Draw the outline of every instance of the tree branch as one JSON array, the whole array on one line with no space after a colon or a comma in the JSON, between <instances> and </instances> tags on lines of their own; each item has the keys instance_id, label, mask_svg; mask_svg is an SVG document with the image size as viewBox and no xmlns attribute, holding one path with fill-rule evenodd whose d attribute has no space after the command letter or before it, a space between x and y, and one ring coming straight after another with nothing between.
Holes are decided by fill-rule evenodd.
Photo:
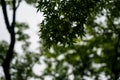
<instances>
[{"instance_id":1,"label":"tree branch","mask_svg":"<svg viewBox=\"0 0 120 80\"><path fill-rule=\"evenodd\" d=\"M16 8L16 9L20 6L21 0L19 0L17 5Z\"/></svg>"},{"instance_id":2,"label":"tree branch","mask_svg":"<svg viewBox=\"0 0 120 80\"><path fill-rule=\"evenodd\" d=\"M2 64L5 76L6 80L11 80L10 69L10 64L13 58L14 51L15 41L15 32L14 27L15 29L16 14L16 9L17 9L15 5L16 5L16 0L14 0L12 1L13 5L13 20L11 25L9 24L7 12L6 8L6 4L5 0L1 0L2 4L2 6L4 17L6 23L5 23L10 35L11 42L10 43L9 48L7 52L6 56Z\"/></svg>"},{"instance_id":3,"label":"tree branch","mask_svg":"<svg viewBox=\"0 0 120 80\"><path fill-rule=\"evenodd\" d=\"M116 27L116 26L113 22L111 18L107 15L107 17L111 24L113 28L115 33L116 33L117 37L117 41L114 45L114 50L115 54L113 64L111 64L115 66L112 67L112 71L114 75L114 80L118 80L119 76L119 71L117 67L119 63L118 64L118 59L119 55L118 57L119 51L118 51L120 40L120 33Z\"/></svg>"},{"instance_id":4,"label":"tree branch","mask_svg":"<svg viewBox=\"0 0 120 80\"><path fill-rule=\"evenodd\" d=\"M119 34L118 29L117 31L116 26L108 15L107 16L107 17L111 24L113 28L115 33L118 34Z\"/></svg>"},{"instance_id":5,"label":"tree branch","mask_svg":"<svg viewBox=\"0 0 120 80\"><path fill-rule=\"evenodd\" d=\"M112 71L114 75L114 80L118 80L119 76L119 69L117 67L119 63L118 64L118 59L119 55L117 54L119 54L118 47L119 49L119 45L120 41L119 43L120 39L120 35L119 33L117 37L118 37L116 44L114 45L115 57L113 64L114 65Z\"/></svg>"},{"instance_id":6,"label":"tree branch","mask_svg":"<svg viewBox=\"0 0 120 80\"><path fill-rule=\"evenodd\" d=\"M16 8L15 3L16 5L16 0L13 0L13 18L12 25L11 25L13 32L14 30L15 25L16 13Z\"/></svg>"},{"instance_id":7,"label":"tree branch","mask_svg":"<svg viewBox=\"0 0 120 80\"><path fill-rule=\"evenodd\" d=\"M9 22L7 13L6 4L5 0L1 0L1 2L3 13L6 26L9 33L11 33L11 30Z\"/></svg>"}]
</instances>

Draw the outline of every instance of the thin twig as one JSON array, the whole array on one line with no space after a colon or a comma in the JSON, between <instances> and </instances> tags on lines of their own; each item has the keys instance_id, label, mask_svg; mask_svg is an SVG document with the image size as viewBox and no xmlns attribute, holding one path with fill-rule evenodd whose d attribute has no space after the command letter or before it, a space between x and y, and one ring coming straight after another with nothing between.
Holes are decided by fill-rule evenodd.
<instances>
[{"instance_id":1,"label":"thin twig","mask_svg":"<svg viewBox=\"0 0 120 80\"><path fill-rule=\"evenodd\" d=\"M17 10L20 5L21 1L22 0L19 0L17 5L16 8Z\"/></svg>"}]
</instances>

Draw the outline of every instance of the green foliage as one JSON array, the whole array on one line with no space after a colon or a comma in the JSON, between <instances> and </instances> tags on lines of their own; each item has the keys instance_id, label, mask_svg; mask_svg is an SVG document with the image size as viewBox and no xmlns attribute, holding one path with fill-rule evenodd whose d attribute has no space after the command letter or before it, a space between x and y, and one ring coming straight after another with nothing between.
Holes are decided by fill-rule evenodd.
<instances>
[{"instance_id":1,"label":"green foliage","mask_svg":"<svg viewBox=\"0 0 120 80\"><path fill-rule=\"evenodd\" d=\"M108 80L119 80L120 72L120 38L120 10L119 6L120 2L119 0L39 0L38 3L37 10L43 12L44 17L45 17L40 27L40 36L42 39L41 43L42 41L43 46L41 48L41 54L39 54L29 51L28 47L30 46L29 38L29 34L26 34L25 31L29 28L27 24L25 23L16 23L16 28L15 26L16 33L16 37L18 42L22 42L22 46L21 47L23 51L24 55L22 57L15 55L15 56L11 64L11 69L12 79L15 80L28 80L31 78L35 78L43 80L47 76L52 77L52 80L87 80L86 77L92 78L94 80L101 80L101 74L105 76ZM44 62L47 66L45 70L42 75L39 76L34 74L32 69L35 63L39 63L40 58L42 58ZM0 42L0 62L2 62L5 55L4 53L5 53L8 47L8 43L4 42ZM24 1L30 4L35 3L33 2L37 0L26 0ZM16 54L18 54L17 51Z\"/></svg>"},{"instance_id":2,"label":"green foliage","mask_svg":"<svg viewBox=\"0 0 120 80\"><path fill-rule=\"evenodd\" d=\"M2 62L5 57L5 52L7 51L8 47L8 43L5 41L0 41L0 63L3 63ZM0 64L0 65L1 65L2 64Z\"/></svg>"},{"instance_id":3,"label":"green foliage","mask_svg":"<svg viewBox=\"0 0 120 80\"><path fill-rule=\"evenodd\" d=\"M64 45L66 44L70 44L74 43L74 39L80 37L81 37L85 34L84 29L84 25L89 17L97 13L97 12L100 8L98 7L101 5L101 1L97 0L98 1L92 0L61 0L40 0L38 3L40 4L36 7L42 12L43 12L45 18L41 24L40 30L41 34L42 35L40 35L43 40L43 44L50 46L54 44L58 44L59 43Z\"/></svg>"},{"instance_id":4,"label":"green foliage","mask_svg":"<svg viewBox=\"0 0 120 80\"><path fill-rule=\"evenodd\" d=\"M94 54L96 52L94 51L91 52L92 48L91 50L90 47L86 47L85 45L80 46L78 45L74 45L76 46L72 46L64 48L60 46L57 46L52 48L53 50L53 52L50 51L52 50L45 51L45 53L43 53L43 56L46 56L45 60L44 60L47 65L48 65L43 76L46 75L52 76L53 78L53 80L62 80L60 79L66 80L70 80L70 76L74 76L75 79L73 80L83 79L83 76L92 76L93 70L91 66L92 65L92 61L90 55ZM91 74L89 74L85 72L89 72ZM91 71L88 70L90 69Z\"/></svg>"},{"instance_id":5,"label":"green foliage","mask_svg":"<svg viewBox=\"0 0 120 80\"><path fill-rule=\"evenodd\" d=\"M22 80L20 79L25 80L29 80L31 78L36 78L36 76L33 72L32 67L33 69L34 64L38 62L38 57L39 55L38 54L33 52L27 52L29 51L25 52L25 55L24 55L20 57L21 56L16 56L14 60L14 64L13 62L11 66L12 68L11 67L12 80L17 80L15 79L20 80Z\"/></svg>"},{"instance_id":6,"label":"green foliage","mask_svg":"<svg viewBox=\"0 0 120 80\"><path fill-rule=\"evenodd\" d=\"M25 0L25 2L29 4L33 4L37 2L39 0Z\"/></svg>"},{"instance_id":7,"label":"green foliage","mask_svg":"<svg viewBox=\"0 0 120 80\"><path fill-rule=\"evenodd\" d=\"M23 23L16 23L16 31L17 29L16 34L18 42L19 41L25 41L26 39L30 39L29 38L28 34L23 33L23 31L29 28L27 24Z\"/></svg>"},{"instance_id":8,"label":"green foliage","mask_svg":"<svg viewBox=\"0 0 120 80\"><path fill-rule=\"evenodd\" d=\"M40 37L42 38L43 42L43 47L49 46L50 48L51 49L47 48L43 49L43 53L42 56L45 56L44 62L48 65L43 75L44 76L48 75L52 77L53 79L54 80L86 80L85 76L86 77L90 77L94 80L98 80L101 78L101 74L105 76L108 80L118 80L120 75L120 64L119 66L120 60L120 20L119 22L120 16L119 4L120 2L119 0L96 0L98 1L92 0L42 0L38 2L39 4L37 8L41 11L43 12L45 18L41 24L40 29ZM67 45L65 44L74 44L72 45ZM70 79L71 75L73 79ZM64 47L61 45L66 45ZM79 38L82 37L82 39Z\"/></svg>"}]
</instances>

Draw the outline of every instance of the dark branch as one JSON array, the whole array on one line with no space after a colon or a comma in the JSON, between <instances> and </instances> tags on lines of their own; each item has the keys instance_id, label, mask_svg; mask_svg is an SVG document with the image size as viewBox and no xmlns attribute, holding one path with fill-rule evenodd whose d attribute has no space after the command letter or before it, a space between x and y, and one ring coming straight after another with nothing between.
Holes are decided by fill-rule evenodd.
<instances>
[{"instance_id":1,"label":"dark branch","mask_svg":"<svg viewBox=\"0 0 120 80\"><path fill-rule=\"evenodd\" d=\"M114 80L118 80L119 76L119 71L116 66L118 66L119 62L118 64L118 60L119 54L118 56L119 52L118 49L119 51L118 47L119 49L120 37L120 33L116 27L116 26L113 22L111 18L107 15L107 17L111 24L115 33L116 33L117 37L117 41L114 46L114 50L115 54L113 64L111 64L115 66L112 67L112 71L114 75Z\"/></svg>"},{"instance_id":2,"label":"dark branch","mask_svg":"<svg viewBox=\"0 0 120 80\"><path fill-rule=\"evenodd\" d=\"M119 34L118 29L117 31L116 26L113 22L111 18L107 15L107 17L111 24L113 28L115 33L118 34Z\"/></svg>"},{"instance_id":3,"label":"dark branch","mask_svg":"<svg viewBox=\"0 0 120 80\"><path fill-rule=\"evenodd\" d=\"M15 25L16 13L16 8L15 3L16 5L16 0L13 0L13 18L12 25L11 25L13 32L14 30Z\"/></svg>"},{"instance_id":4,"label":"dark branch","mask_svg":"<svg viewBox=\"0 0 120 80\"><path fill-rule=\"evenodd\" d=\"M2 64L5 75L6 80L11 80L10 69L10 64L12 60L14 51L15 41L15 33L10 34L11 36L11 40L9 48L7 52L6 57L3 62L3 64Z\"/></svg>"},{"instance_id":5,"label":"dark branch","mask_svg":"<svg viewBox=\"0 0 120 80\"><path fill-rule=\"evenodd\" d=\"M118 49L119 50L120 37L120 35L119 33L117 37L118 37L116 44L114 46L115 50L114 48L115 52L115 58L113 64L114 66L113 67L114 79L114 80L118 80L119 76L119 71L117 67L115 66L118 66L119 62L118 61L119 53Z\"/></svg>"},{"instance_id":6,"label":"dark branch","mask_svg":"<svg viewBox=\"0 0 120 80\"><path fill-rule=\"evenodd\" d=\"M6 26L9 33L11 33L11 30L9 22L7 13L6 4L5 0L1 0L1 2L3 13Z\"/></svg>"},{"instance_id":7,"label":"dark branch","mask_svg":"<svg viewBox=\"0 0 120 80\"><path fill-rule=\"evenodd\" d=\"M17 5L16 8L16 9L20 6L21 0L19 0Z\"/></svg>"},{"instance_id":8,"label":"dark branch","mask_svg":"<svg viewBox=\"0 0 120 80\"><path fill-rule=\"evenodd\" d=\"M12 1L13 5L13 18L12 23L10 26L8 19L7 11L6 8L6 4L5 0L1 0L3 9L4 18L6 22L6 25L10 34L10 38L11 40L8 51L7 52L6 57L3 62L3 64L2 64L5 75L6 80L11 80L10 69L10 64L13 58L14 51L15 41L15 32L14 27L15 29L16 14L16 9L17 9L15 5L16 5L16 0L14 0Z\"/></svg>"}]
</instances>

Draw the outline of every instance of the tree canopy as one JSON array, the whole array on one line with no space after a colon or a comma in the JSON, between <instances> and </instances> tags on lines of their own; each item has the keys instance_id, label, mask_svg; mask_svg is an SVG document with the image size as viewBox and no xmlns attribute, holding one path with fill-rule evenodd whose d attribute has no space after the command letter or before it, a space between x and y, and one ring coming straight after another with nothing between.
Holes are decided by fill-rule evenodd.
<instances>
[{"instance_id":1,"label":"tree canopy","mask_svg":"<svg viewBox=\"0 0 120 80\"><path fill-rule=\"evenodd\" d=\"M1 80L30 80L31 78L41 80L46 80L45 78L47 77L52 80L89 80L89 78L93 80L103 80L101 79L105 78L108 80L119 80L120 78L120 22L120 0L25 0L26 3L36 6L37 10L42 12L44 17L44 19L40 25L40 29L39 33L41 42L38 44L42 45L40 48L40 52L38 53L30 51L28 48L30 45L29 38L29 34L25 34L24 31L29 28L28 24L24 22L22 23L16 21L15 16L17 15L16 12L22 0L7 0L0 0L0 4L2 7L5 21L6 27L10 35L11 41L10 45L5 41L1 41L0 44L0 67L3 67L5 75L5 76L0 77ZM47 65L44 71L40 75L36 75L32 70L35 64L42 64L43 62ZM22 42L22 48L24 55L20 57L16 51L14 49L15 42ZM13 12L13 20L11 25L9 22L8 15L6 6L10 6L10 7Z\"/></svg>"},{"instance_id":2,"label":"tree canopy","mask_svg":"<svg viewBox=\"0 0 120 80\"><path fill-rule=\"evenodd\" d=\"M95 80L97 80L101 79L101 74L105 76L108 80L118 80L120 75L120 42L119 44L120 38L120 10L119 6L120 2L119 0L41 0L39 1L38 10L39 10L43 12L45 18L41 24L40 29L40 37L42 38L42 42L44 47L48 46L48 50L44 49L43 56L46 56L45 61L48 65L44 74L44 75L48 75L52 77L53 79L54 80L77 80L81 79L86 80L86 77L89 77ZM73 79L69 79L71 78L71 75Z\"/></svg>"},{"instance_id":3,"label":"tree canopy","mask_svg":"<svg viewBox=\"0 0 120 80\"><path fill-rule=\"evenodd\" d=\"M41 0L39 1L38 10L39 10L43 12L45 18L41 25L40 31L41 33L41 38L44 38L43 43L48 45L49 44L57 44L58 42L64 44L68 44L73 43L75 38L81 37L85 34L84 27L85 26L84 24L93 16L94 16L102 10L104 6L104 2L100 0L94 1L96 0L83 0L85 1L79 0L48 0Z\"/></svg>"}]
</instances>

